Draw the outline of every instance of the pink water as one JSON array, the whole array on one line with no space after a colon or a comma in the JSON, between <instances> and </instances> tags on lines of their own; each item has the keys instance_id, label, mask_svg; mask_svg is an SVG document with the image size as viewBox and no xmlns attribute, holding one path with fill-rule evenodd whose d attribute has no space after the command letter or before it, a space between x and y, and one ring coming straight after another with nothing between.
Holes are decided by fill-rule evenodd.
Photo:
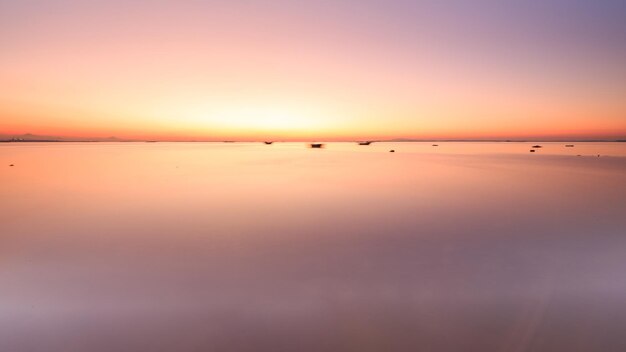
<instances>
[{"instance_id":1,"label":"pink water","mask_svg":"<svg viewBox=\"0 0 626 352\"><path fill-rule=\"evenodd\" d=\"M576 143L572 149L561 143L544 143L536 153L528 153L533 143L421 143L327 144L325 149L310 149L300 143L101 143L8 143L0 146L0 351L413 351L626 351L626 191L626 143Z\"/></svg>"}]
</instances>

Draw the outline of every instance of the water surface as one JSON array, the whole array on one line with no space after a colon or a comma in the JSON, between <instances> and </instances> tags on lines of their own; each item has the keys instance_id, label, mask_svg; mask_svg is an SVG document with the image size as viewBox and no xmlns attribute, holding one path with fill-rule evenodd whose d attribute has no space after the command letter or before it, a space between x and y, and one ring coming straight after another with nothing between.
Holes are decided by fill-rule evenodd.
<instances>
[{"instance_id":1,"label":"water surface","mask_svg":"<svg viewBox=\"0 0 626 352\"><path fill-rule=\"evenodd\" d=\"M327 144L325 149L310 149L300 143L63 143L8 143L0 146L0 351L451 351L626 351L626 194L626 143L576 143L572 149L561 143L545 143L534 153L528 153L534 143L423 143Z\"/></svg>"}]
</instances>

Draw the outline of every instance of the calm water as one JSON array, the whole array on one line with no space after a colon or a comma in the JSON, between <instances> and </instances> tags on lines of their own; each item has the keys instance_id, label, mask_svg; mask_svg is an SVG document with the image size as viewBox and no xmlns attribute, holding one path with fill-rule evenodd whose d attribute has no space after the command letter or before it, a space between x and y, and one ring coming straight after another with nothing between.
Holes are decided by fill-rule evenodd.
<instances>
[{"instance_id":1,"label":"calm water","mask_svg":"<svg viewBox=\"0 0 626 352\"><path fill-rule=\"evenodd\" d=\"M576 143L575 148L565 148L563 143L546 143L535 153L528 153L532 143L428 143L329 144L324 150L308 149L301 143L252 144L192 143L74 143L60 144L0 144L0 352L273 351L626 351L626 143Z\"/></svg>"}]
</instances>

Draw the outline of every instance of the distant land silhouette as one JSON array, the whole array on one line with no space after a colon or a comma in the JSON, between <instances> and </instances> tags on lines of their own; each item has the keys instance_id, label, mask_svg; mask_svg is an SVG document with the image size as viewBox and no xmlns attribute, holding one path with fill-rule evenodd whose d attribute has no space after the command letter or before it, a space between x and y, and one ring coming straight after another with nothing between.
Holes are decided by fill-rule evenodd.
<instances>
[{"instance_id":1,"label":"distant land silhouette","mask_svg":"<svg viewBox=\"0 0 626 352\"><path fill-rule=\"evenodd\" d=\"M114 136L106 137L75 137L44 135L39 135L30 133L22 134L0 134L0 142L232 142L264 142L269 145L266 139L259 139L258 141L248 140L223 140L218 138L210 139L211 138L201 139L186 140L180 139L176 140L162 139L142 139L120 138ZM378 142L626 142L626 136L623 138L609 138L603 139L595 138L591 139L579 138L507 138L497 139L489 138L483 139L479 138L473 139L461 138L457 139L447 138L395 138L391 139L367 140L369 143ZM313 141L332 142L358 142L362 139L328 140L320 138L308 140L304 139L300 140L285 140L285 142L309 142Z\"/></svg>"},{"instance_id":2,"label":"distant land silhouette","mask_svg":"<svg viewBox=\"0 0 626 352\"><path fill-rule=\"evenodd\" d=\"M28 133L24 134L0 134L0 142L119 142L138 141L140 140L122 139L113 136L104 138L100 137L68 137L62 136L40 135Z\"/></svg>"}]
</instances>

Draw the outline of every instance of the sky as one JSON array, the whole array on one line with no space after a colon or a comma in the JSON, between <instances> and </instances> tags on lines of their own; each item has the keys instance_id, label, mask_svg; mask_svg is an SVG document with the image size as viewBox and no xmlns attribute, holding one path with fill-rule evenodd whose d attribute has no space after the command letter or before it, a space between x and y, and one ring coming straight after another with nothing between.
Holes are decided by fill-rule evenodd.
<instances>
[{"instance_id":1,"label":"sky","mask_svg":"<svg viewBox=\"0 0 626 352\"><path fill-rule=\"evenodd\" d=\"M417 138L491 139L496 138L626 138L626 1L545 0L541 1L450 0L322 0L138 1L120 0L0 0L0 134L32 133L42 135L178 140L323 140Z\"/></svg>"}]
</instances>

